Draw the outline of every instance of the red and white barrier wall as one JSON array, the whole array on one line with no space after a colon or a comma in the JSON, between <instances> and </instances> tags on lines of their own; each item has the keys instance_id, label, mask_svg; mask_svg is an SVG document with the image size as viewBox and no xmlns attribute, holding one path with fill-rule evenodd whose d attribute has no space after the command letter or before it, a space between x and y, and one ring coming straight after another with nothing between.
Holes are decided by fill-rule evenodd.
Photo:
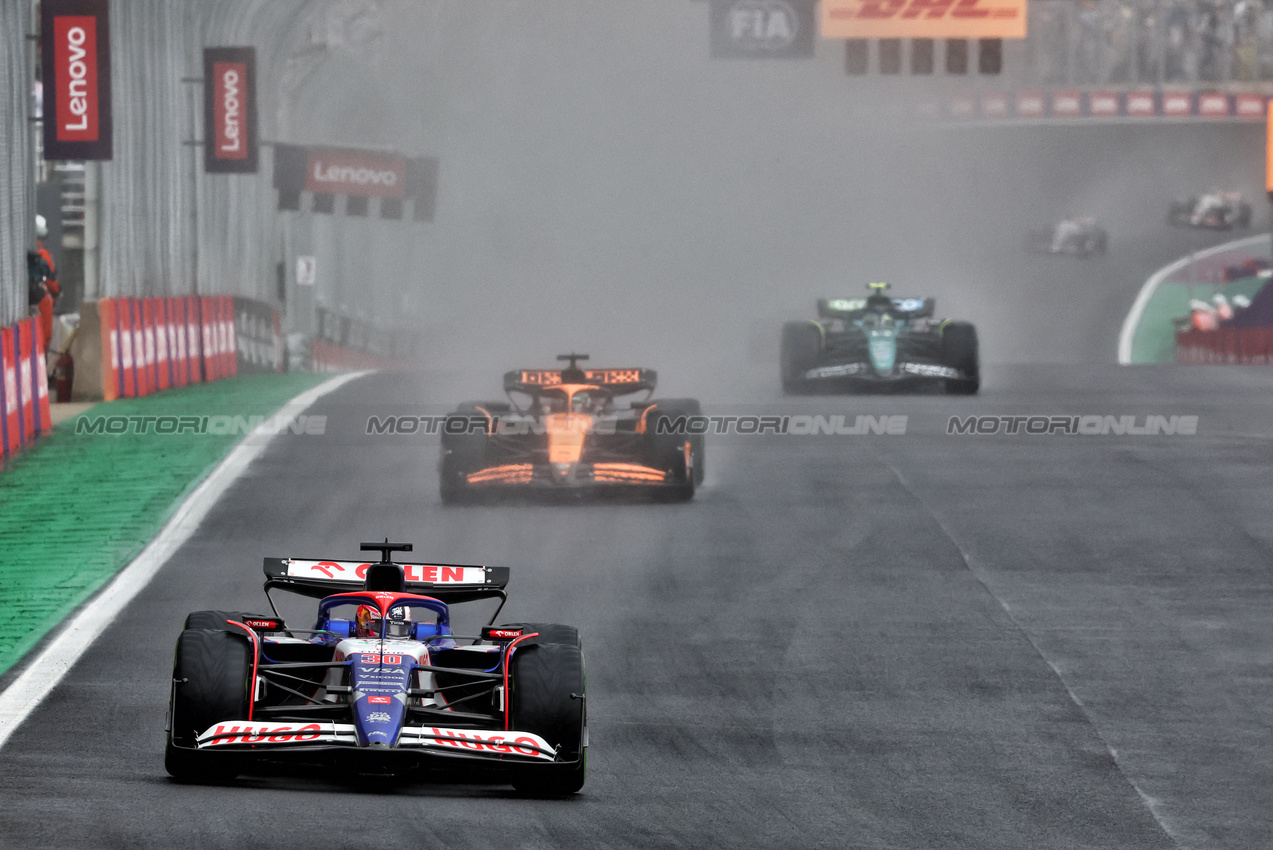
<instances>
[{"instance_id":1,"label":"red and white barrier wall","mask_svg":"<svg viewBox=\"0 0 1273 850\"><path fill-rule=\"evenodd\" d=\"M1202 121L1265 121L1268 98L1264 93L1233 93L1211 90L1163 90L1134 88L1130 90L1080 89L984 92L979 95L968 93L952 97L944 103L929 103L922 109L925 114L956 120L978 119L982 120L1101 119L1151 120L1156 119L1192 119Z\"/></svg>"},{"instance_id":2,"label":"red and white barrier wall","mask_svg":"<svg viewBox=\"0 0 1273 850\"><path fill-rule=\"evenodd\" d=\"M102 391L105 400L143 396L171 388L233 376L237 371L234 303L231 296L186 296L159 298L108 298L97 302L101 323Z\"/></svg>"},{"instance_id":3,"label":"red and white barrier wall","mask_svg":"<svg viewBox=\"0 0 1273 850\"><path fill-rule=\"evenodd\" d=\"M1254 327L1250 328L1222 328L1206 331L1193 329L1177 332L1176 343L1177 362L1192 364L1273 364L1273 327Z\"/></svg>"},{"instance_id":4,"label":"red and white barrier wall","mask_svg":"<svg viewBox=\"0 0 1273 850\"><path fill-rule=\"evenodd\" d=\"M35 441L38 435L51 431L51 423L47 379L44 366L45 358L44 342L36 319L32 318L0 330L0 434L0 459L7 459Z\"/></svg>"},{"instance_id":5,"label":"red and white barrier wall","mask_svg":"<svg viewBox=\"0 0 1273 850\"><path fill-rule=\"evenodd\" d=\"M394 370L404 368L400 361L348 348L318 339L314 339L311 344L311 371L316 372L326 372L352 370Z\"/></svg>"}]
</instances>

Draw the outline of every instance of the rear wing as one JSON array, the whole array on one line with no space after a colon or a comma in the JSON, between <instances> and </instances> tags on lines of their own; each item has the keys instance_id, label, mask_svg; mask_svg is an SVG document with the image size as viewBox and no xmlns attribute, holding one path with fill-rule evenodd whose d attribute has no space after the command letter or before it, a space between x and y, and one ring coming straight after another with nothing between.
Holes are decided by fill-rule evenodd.
<instances>
[{"instance_id":1,"label":"rear wing","mask_svg":"<svg viewBox=\"0 0 1273 850\"><path fill-rule=\"evenodd\" d=\"M394 562L403 569L403 591L421 593L449 603L456 603L491 598L503 598L509 578L509 568L474 565L410 563ZM368 570L376 565L372 562L265 557L263 565L266 591L275 588L313 598L322 598L338 593L365 590Z\"/></svg>"},{"instance_id":2,"label":"rear wing","mask_svg":"<svg viewBox=\"0 0 1273 850\"><path fill-rule=\"evenodd\" d=\"M583 369L587 383L601 386L617 395L646 391L653 392L657 382L656 370L635 368L620 369ZM513 370L504 375L504 391L533 394L545 388L562 384L562 370Z\"/></svg>"},{"instance_id":3,"label":"rear wing","mask_svg":"<svg viewBox=\"0 0 1273 850\"><path fill-rule=\"evenodd\" d=\"M820 318L842 318L864 310L867 302L865 298L823 298L817 300L817 313ZM935 315L935 298L892 298L891 300L895 311L917 318Z\"/></svg>"}]
</instances>

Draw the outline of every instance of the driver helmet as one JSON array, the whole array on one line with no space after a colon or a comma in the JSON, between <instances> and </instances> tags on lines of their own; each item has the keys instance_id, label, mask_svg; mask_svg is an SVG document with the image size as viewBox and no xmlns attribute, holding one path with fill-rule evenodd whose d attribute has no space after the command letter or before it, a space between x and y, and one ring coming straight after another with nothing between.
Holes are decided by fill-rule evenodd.
<instances>
[{"instance_id":1,"label":"driver helmet","mask_svg":"<svg viewBox=\"0 0 1273 850\"><path fill-rule=\"evenodd\" d=\"M369 605L360 605L357 610L355 620L357 636L367 638L380 638L381 626L381 618L379 610Z\"/></svg>"},{"instance_id":2,"label":"driver helmet","mask_svg":"<svg viewBox=\"0 0 1273 850\"><path fill-rule=\"evenodd\" d=\"M582 391L575 394L572 398L572 403L571 407L573 413L585 413L592 409L593 404L591 395L587 391Z\"/></svg>"},{"instance_id":3,"label":"driver helmet","mask_svg":"<svg viewBox=\"0 0 1273 850\"><path fill-rule=\"evenodd\" d=\"M889 287L888 283L878 282L873 282L867 285L870 292L866 301L867 308L873 310L877 310L881 308L890 309L893 305L891 297L884 293Z\"/></svg>"},{"instance_id":4,"label":"driver helmet","mask_svg":"<svg viewBox=\"0 0 1273 850\"><path fill-rule=\"evenodd\" d=\"M360 605L356 614L356 629L359 637L370 638L380 638L382 620L379 610L372 606ZM390 609L387 626L385 633L385 638L410 638L413 624L409 606L399 606Z\"/></svg>"},{"instance_id":5,"label":"driver helmet","mask_svg":"<svg viewBox=\"0 0 1273 850\"><path fill-rule=\"evenodd\" d=\"M564 400L560 394L538 396L539 412L544 415L561 412L564 407Z\"/></svg>"}]
</instances>

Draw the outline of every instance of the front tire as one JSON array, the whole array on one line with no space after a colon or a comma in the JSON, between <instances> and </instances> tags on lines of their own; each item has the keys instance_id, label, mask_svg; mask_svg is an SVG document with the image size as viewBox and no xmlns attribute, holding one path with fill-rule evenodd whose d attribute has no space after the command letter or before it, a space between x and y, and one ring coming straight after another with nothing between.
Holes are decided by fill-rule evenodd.
<instances>
[{"instance_id":1,"label":"front tire","mask_svg":"<svg viewBox=\"0 0 1273 850\"><path fill-rule=\"evenodd\" d=\"M705 447L703 434L673 433L669 426L683 418L688 422L693 418L702 416L701 404L695 399L669 399L657 401L654 411L646 426L646 439L649 466L666 472L669 484L657 492L672 501L688 501L692 498L705 473Z\"/></svg>"},{"instance_id":2,"label":"front tire","mask_svg":"<svg viewBox=\"0 0 1273 850\"><path fill-rule=\"evenodd\" d=\"M505 629L519 629L526 633L538 633L537 637L529 638L519 643L518 647L555 643L564 644L578 647L582 646L577 627L550 623L514 623L498 626Z\"/></svg>"},{"instance_id":3,"label":"front tire","mask_svg":"<svg viewBox=\"0 0 1273 850\"><path fill-rule=\"evenodd\" d=\"M227 621L242 622L245 615L241 612L236 612L213 610L191 612L187 617L184 626L184 630L199 629L226 631L235 628L228 625Z\"/></svg>"},{"instance_id":4,"label":"front tire","mask_svg":"<svg viewBox=\"0 0 1273 850\"><path fill-rule=\"evenodd\" d=\"M467 424L463 433L449 433L444 426L441 441L439 469L441 502L445 505L463 504L472 500L472 492L467 481L467 474L481 468L484 461L488 435L484 433L471 433ZM464 418L467 423L472 421L471 417L483 415L476 403L466 403L458 406L451 416Z\"/></svg>"},{"instance_id":5,"label":"front tire","mask_svg":"<svg viewBox=\"0 0 1273 850\"><path fill-rule=\"evenodd\" d=\"M252 695L252 649L246 636L239 636L227 631L197 628L183 631L176 644L169 718L170 729L165 752L165 768L170 775L184 781L216 781L232 778L238 771L223 759L212 762L196 748L197 736L218 722L248 718Z\"/></svg>"},{"instance_id":6,"label":"front tire","mask_svg":"<svg viewBox=\"0 0 1273 850\"><path fill-rule=\"evenodd\" d=\"M805 375L809 369L813 368L822 349L822 333L819 325L810 321L803 322L788 322L783 325L780 352L780 370L783 392L788 395L805 393L809 392L810 384Z\"/></svg>"},{"instance_id":7,"label":"front tire","mask_svg":"<svg viewBox=\"0 0 1273 850\"><path fill-rule=\"evenodd\" d=\"M565 796L576 793L583 787L586 777L586 750L584 746L584 733L586 721L586 682L583 653L579 647L561 643L535 645L515 650L510 678L510 705L513 729L528 731L540 736L556 749L560 758L569 763L526 767L513 774L512 784L519 792L537 796Z\"/></svg>"},{"instance_id":8,"label":"front tire","mask_svg":"<svg viewBox=\"0 0 1273 850\"><path fill-rule=\"evenodd\" d=\"M959 370L965 377L957 379L946 379L945 390L947 394L958 395L972 395L978 392L980 384L979 357L979 347L975 326L966 322L953 322L943 327L941 339L944 364Z\"/></svg>"}]
</instances>

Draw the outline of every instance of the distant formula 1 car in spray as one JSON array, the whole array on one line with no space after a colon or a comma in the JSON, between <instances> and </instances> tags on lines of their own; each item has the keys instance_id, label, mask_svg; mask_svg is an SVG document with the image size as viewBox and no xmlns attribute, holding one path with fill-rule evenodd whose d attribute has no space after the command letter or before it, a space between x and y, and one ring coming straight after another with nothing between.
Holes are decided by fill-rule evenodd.
<instances>
[{"instance_id":1,"label":"distant formula 1 car in spray","mask_svg":"<svg viewBox=\"0 0 1273 850\"><path fill-rule=\"evenodd\" d=\"M885 294L889 284L870 283L868 297L818 299L818 319L785 323L782 330L780 368L783 391L788 394L828 392L877 392L915 389L925 385L941 384L948 394L976 394L980 385L979 353L976 329L968 322L934 318L935 299L893 298Z\"/></svg>"}]
</instances>

